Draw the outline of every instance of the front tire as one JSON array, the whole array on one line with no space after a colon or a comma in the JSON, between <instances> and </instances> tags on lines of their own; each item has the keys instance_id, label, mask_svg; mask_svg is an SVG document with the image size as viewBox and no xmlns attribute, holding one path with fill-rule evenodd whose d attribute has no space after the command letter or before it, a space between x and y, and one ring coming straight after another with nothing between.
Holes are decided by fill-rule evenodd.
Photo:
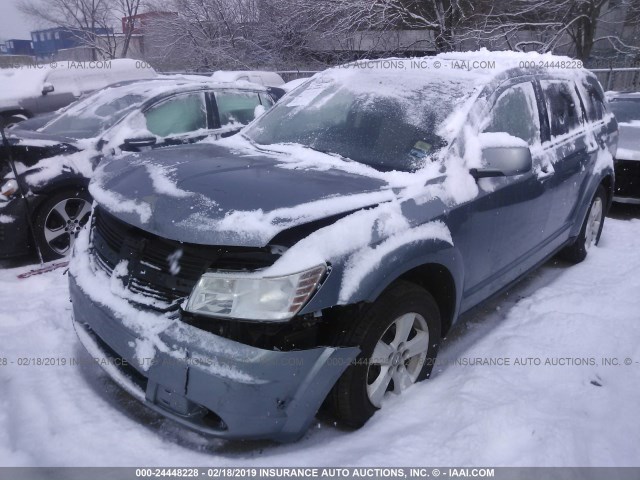
<instances>
[{"instance_id":1,"label":"front tire","mask_svg":"<svg viewBox=\"0 0 640 480\"><path fill-rule=\"evenodd\" d=\"M329 405L335 417L347 426L360 427L381 407L384 396L390 392L398 394L413 384L430 376L440 342L441 320L437 303L427 291L409 282L399 281L387 290L356 319L342 335L339 345L360 346L361 352L357 359L347 369L335 385L328 398Z\"/></svg>"},{"instance_id":2,"label":"front tire","mask_svg":"<svg viewBox=\"0 0 640 480\"><path fill-rule=\"evenodd\" d=\"M598 245L601 235L605 218L605 210L607 203L607 194L605 189L601 184L598 189L591 203L590 207L579 234L575 241L561 252L560 256L564 259L572 263L580 263L586 258L589 250L594 246Z\"/></svg>"},{"instance_id":3,"label":"front tire","mask_svg":"<svg viewBox=\"0 0 640 480\"><path fill-rule=\"evenodd\" d=\"M67 190L53 195L45 200L39 208L34 221L34 226L37 240L44 260L48 261L58 259L70 255L78 233L87 222L90 216L92 200L86 189L79 187L75 189Z\"/></svg>"}]
</instances>

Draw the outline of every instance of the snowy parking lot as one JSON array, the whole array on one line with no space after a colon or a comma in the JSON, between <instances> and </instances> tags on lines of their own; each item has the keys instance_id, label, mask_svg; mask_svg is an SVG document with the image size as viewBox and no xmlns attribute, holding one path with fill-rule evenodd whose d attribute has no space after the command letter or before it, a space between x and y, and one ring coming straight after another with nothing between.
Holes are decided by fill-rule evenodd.
<instances>
[{"instance_id":1,"label":"snowy parking lot","mask_svg":"<svg viewBox=\"0 0 640 480\"><path fill-rule=\"evenodd\" d=\"M33 267L6 268L0 271L0 438L0 463L4 466L133 466L137 465L296 466L490 465L495 466L640 466L640 417L638 413L640 366L640 209L618 208L606 222L601 242L582 265L572 266L553 259L515 287L462 317L443 345L432 379L413 387L401 397L389 398L369 423L359 431L341 430L321 414L316 424L299 443L282 445L266 442L227 442L196 435L149 411L119 389L85 353L72 328L66 276L63 269L18 281L17 276Z\"/></svg>"}]
</instances>

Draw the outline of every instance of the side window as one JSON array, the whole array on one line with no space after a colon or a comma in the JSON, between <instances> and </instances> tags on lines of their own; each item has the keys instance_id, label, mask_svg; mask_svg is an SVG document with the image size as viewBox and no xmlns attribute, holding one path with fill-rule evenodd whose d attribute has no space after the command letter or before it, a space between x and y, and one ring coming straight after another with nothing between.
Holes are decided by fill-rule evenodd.
<instances>
[{"instance_id":1,"label":"side window","mask_svg":"<svg viewBox=\"0 0 640 480\"><path fill-rule=\"evenodd\" d=\"M598 88L590 84L585 84L584 86L585 98L585 105L589 121L597 121L602 119L607 111L603 94Z\"/></svg>"},{"instance_id":2,"label":"side window","mask_svg":"<svg viewBox=\"0 0 640 480\"><path fill-rule=\"evenodd\" d=\"M194 131L207 128L207 119L206 108L203 94L198 93L182 95L172 98L152 107L144 113L148 130L155 135L162 137L172 135L188 133Z\"/></svg>"},{"instance_id":3,"label":"side window","mask_svg":"<svg viewBox=\"0 0 640 480\"><path fill-rule=\"evenodd\" d=\"M530 145L536 143L540 143L540 129L539 116L535 94L533 85L529 82L513 86L500 95L493 108L490 117L488 125L484 128L484 132L504 132L527 141Z\"/></svg>"},{"instance_id":4,"label":"side window","mask_svg":"<svg viewBox=\"0 0 640 480\"><path fill-rule=\"evenodd\" d=\"M564 81L547 81L543 80L541 83L547 106L552 137L566 134L578 127L582 124L582 112L580 108L580 103L572 84Z\"/></svg>"},{"instance_id":5,"label":"side window","mask_svg":"<svg viewBox=\"0 0 640 480\"><path fill-rule=\"evenodd\" d=\"M245 125L252 121L255 116L255 111L257 106L261 105L260 98L257 92L238 92L228 91L226 92L216 92L215 96L219 114L220 124L222 126L239 123Z\"/></svg>"}]
</instances>

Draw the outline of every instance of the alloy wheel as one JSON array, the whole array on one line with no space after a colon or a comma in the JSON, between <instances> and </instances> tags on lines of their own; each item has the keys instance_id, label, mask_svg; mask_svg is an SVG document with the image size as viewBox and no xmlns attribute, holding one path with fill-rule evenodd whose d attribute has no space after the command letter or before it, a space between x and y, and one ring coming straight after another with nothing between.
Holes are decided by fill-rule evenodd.
<instances>
[{"instance_id":1,"label":"alloy wheel","mask_svg":"<svg viewBox=\"0 0 640 480\"><path fill-rule=\"evenodd\" d=\"M398 394L416 382L426 359L429 345L429 332L426 320L420 315L416 313L407 313L394 320L378 341L370 358L367 373L367 394L370 401L374 406L380 408L382 400L386 392L391 391Z\"/></svg>"},{"instance_id":2,"label":"alloy wheel","mask_svg":"<svg viewBox=\"0 0 640 480\"><path fill-rule=\"evenodd\" d=\"M77 235L82 228L87 222L89 218L91 210L91 204L87 201L81 198L68 198L57 203L47 214L44 225L44 237L49 247L56 253L62 256L70 254Z\"/></svg>"}]
</instances>

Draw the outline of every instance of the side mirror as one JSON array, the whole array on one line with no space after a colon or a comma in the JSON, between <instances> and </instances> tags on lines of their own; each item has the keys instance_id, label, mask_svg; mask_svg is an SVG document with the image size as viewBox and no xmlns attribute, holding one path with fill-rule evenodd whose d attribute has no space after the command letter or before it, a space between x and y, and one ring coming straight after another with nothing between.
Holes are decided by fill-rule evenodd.
<instances>
[{"instance_id":1,"label":"side mirror","mask_svg":"<svg viewBox=\"0 0 640 480\"><path fill-rule=\"evenodd\" d=\"M532 158L530 149L523 140L504 134L480 134L482 149L482 168L473 169L469 172L476 178L480 178L504 176L513 176L523 174L532 170Z\"/></svg>"},{"instance_id":2,"label":"side mirror","mask_svg":"<svg viewBox=\"0 0 640 480\"><path fill-rule=\"evenodd\" d=\"M151 147L157 143L156 137L136 137L132 138L124 139L124 146L123 150L138 149L138 148Z\"/></svg>"},{"instance_id":3,"label":"side mirror","mask_svg":"<svg viewBox=\"0 0 640 480\"><path fill-rule=\"evenodd\" d=\"M52 84L47 82L43 84L42 93L42 95L46 95L49 93L55 92L54 91L55 89L53 85Z\"/></svg>"}]
</instances>

